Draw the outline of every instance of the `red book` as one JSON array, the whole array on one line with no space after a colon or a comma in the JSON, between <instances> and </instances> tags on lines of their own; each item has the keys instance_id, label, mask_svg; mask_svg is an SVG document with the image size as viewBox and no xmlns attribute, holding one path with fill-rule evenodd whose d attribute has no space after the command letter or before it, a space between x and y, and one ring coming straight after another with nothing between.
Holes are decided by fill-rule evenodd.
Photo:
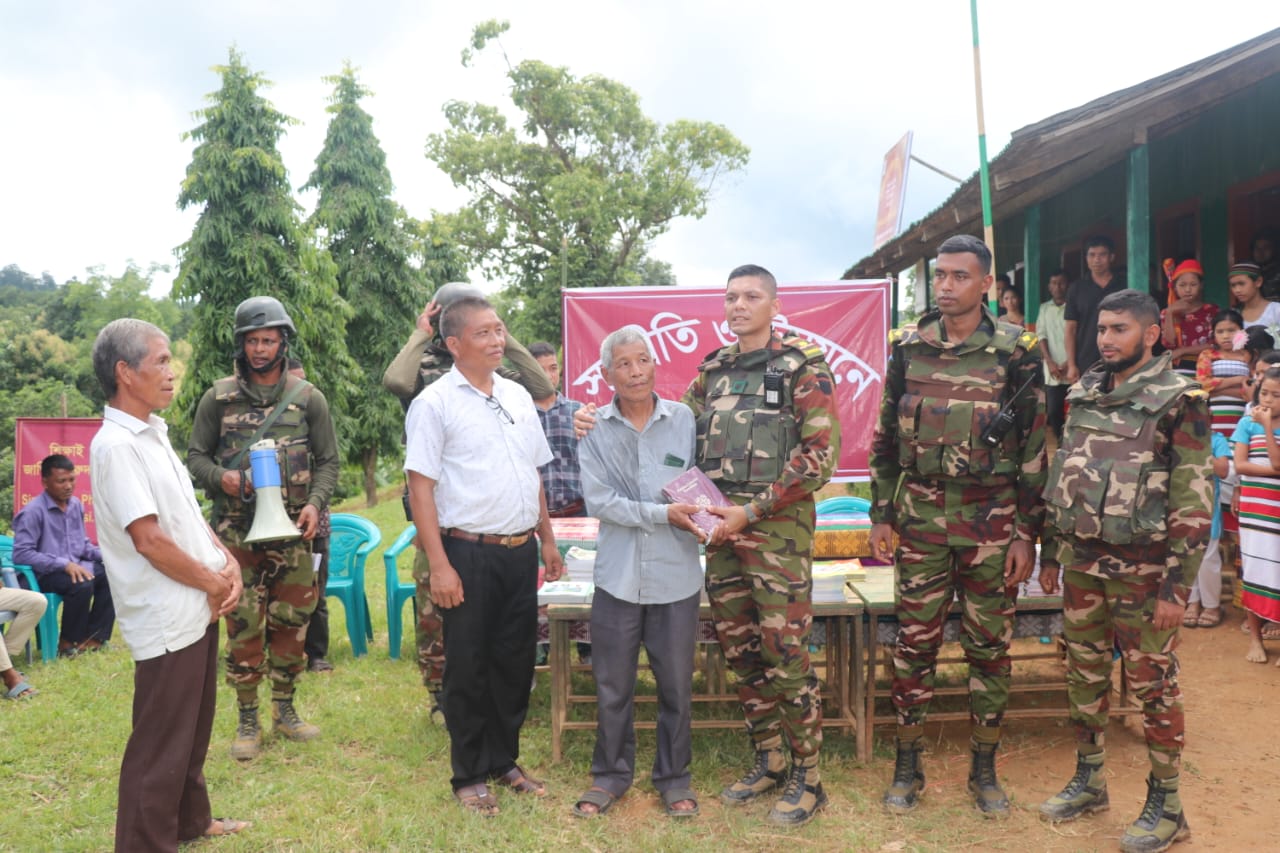
<instances>
[{"instance_id":1,"label":"red book","mask_svg":"<svg viewBox=\"0 0 1280 853\"><path fill-rule=\"evenodd\" d=\"M731 505L718 488L697 466L688 469L676 477L663 487L663 494L673 503L687 503L696 505L700 509L691 516L694 522L708 536L722 518L707 511L710 506L727 507Z\"/></svg>"}]
</instances>

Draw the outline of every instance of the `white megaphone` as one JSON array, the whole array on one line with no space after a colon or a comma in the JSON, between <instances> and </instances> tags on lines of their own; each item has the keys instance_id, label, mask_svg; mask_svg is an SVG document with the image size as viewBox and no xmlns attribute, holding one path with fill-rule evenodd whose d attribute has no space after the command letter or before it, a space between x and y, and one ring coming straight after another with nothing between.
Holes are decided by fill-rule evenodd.
<instances>
[{"instance_id":1,"label":"white megaphone","mask_svg":"<svg viewBox=\"0 0 1280 853\"><path fill-rule=\"evenodd\" d=\"M281 492L281 473L277 459L275 442L271 439L264 439L251 446L249 455L256 501L254 520L245 542L250 543L296 539L301 537L301 532L288 516Z\"/></svg>"}]
</instances>

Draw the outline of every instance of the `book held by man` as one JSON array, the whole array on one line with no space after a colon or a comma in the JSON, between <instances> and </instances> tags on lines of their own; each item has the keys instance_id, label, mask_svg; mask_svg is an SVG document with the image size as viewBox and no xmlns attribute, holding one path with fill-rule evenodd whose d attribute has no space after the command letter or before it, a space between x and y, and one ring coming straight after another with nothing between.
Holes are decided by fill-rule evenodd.
<instances>
[{"instance_id":1,"label":"book held by man","mask_svg":"<svg viewBox=\"0 0 1280 853\"><path fill-rule=\"evenodd\" d=\"M695 524L708 536L720 521L720 517L709 512L708 507L727 507L732 505L713 482L698 467L692 467L671 480L663 489L663 494L673 503L688 503L698 507L698 511L691 515Z\"/></svg>"}]
</instances>

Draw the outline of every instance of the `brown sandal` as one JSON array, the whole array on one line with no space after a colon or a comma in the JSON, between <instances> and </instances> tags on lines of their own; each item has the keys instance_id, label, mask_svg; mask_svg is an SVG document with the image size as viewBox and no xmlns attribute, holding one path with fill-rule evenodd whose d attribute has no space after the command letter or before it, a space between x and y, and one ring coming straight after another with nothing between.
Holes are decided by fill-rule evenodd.
<instances>
[{"instance_id":1,"label":"brown sandal","mask_svg":"<svg viewBox=\"0 0 1280 853\"><path fill-rule=\"evenodd\" d=\"M469 786L465 786L454 791L454 797L462 807L478 815L485 817L496 816L499 812L498 802L495 796L484 782Z\"/></svg>"},{"instance_id":2,"label":"brown sandal","mask_svg":"<svg viewBox=\"0 0 1280 853\"><path fill-rule=\"evenodd\" d=\"M548 794L544 783L530 776L519 766L515 765L508 772L492 778L496 784L510 789L517 794L531 794L540 799Z\"/></svg>"},{"instance_id":3,"label":"brown sandal","mask_svg":"<svg viewBox=\"0 0 1280 853\"><path fill-rule=\"evenodd\" d=\"M1200 602L1191 602L1186 606L1182 622L1183 627L1191 628L1198 627L1200 618L1203 608Z\"/></svg>"},{"instance_id":4,"label":"brown sandal","mask_svg":"<svg viewBox=\"0 0 1280 853\"><path fill-rule=\"evenodd\" d=\"M249 827L252 823L224 817L211 819L210 825L203 834L206 837L215 837L236 834Z\"/></svg>"},{"instance_id":5,"label":"brown sandal","mask_svg":"<svg viewBox=\"0 0 1280 853\"><path fill-rule=\"evenodd\" d=\"M1197 627L1208 628L1216 627L1223 622L1225 618L1222 606L1215 608L1204 608L1197 619Z\"/></svg>"}]
</instances>

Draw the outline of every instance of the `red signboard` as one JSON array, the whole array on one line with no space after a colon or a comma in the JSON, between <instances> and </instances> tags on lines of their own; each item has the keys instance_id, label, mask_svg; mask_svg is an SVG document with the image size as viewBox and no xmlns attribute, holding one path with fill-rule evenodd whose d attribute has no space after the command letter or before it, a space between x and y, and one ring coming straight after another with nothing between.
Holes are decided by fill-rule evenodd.
<instances>
[{"instance_id":1,"label":"red signboard","mask_svg":"<svg viewBox=\"0 0 1280 853\"><path fill-rule=\"evenodd\" d=\"M882 173L873 241L873 251L891 240L900 230L905 196L906 178L910 155L912 134L909 130L885 155Z\"/></svg>"},{"instance_id":2,"label":"red signboard","mask_svg":"<svg viewBox=\"0 0 1280 853\"><path fill-rule=\"evenodd\" d=\"M74 495L83 503L87 537L97 543L94 509L90 481L89 447L102 422L101 418L18 418L16 422L14 511L15 515L43 491L40 473L41 461L50 454L66 455L76 465L76 481Z\"/></svg>"},{"instance_id":3,"label":"red signboard","mask_svg":"<svg viewBox=\"0 0 1280 853\"><path fill-rule=\"evenodd\" d=\"M657 364L657 392L662 398L678 400L696 375L698 364L711 352L736 340L724 320L724 286L571 289L563 293L565 395L572 399L604 405L613 395L600 370L599 346L606 335L624 325L637 324L646 330ZM780 284L781 311L773 324L781 333L802 336L821 347L835 377L837 409L842 428L842 449L836 480L868 480L868 452L882 394L890 304L890 282L881 280Z\"/></svg>"}]
</instances>

